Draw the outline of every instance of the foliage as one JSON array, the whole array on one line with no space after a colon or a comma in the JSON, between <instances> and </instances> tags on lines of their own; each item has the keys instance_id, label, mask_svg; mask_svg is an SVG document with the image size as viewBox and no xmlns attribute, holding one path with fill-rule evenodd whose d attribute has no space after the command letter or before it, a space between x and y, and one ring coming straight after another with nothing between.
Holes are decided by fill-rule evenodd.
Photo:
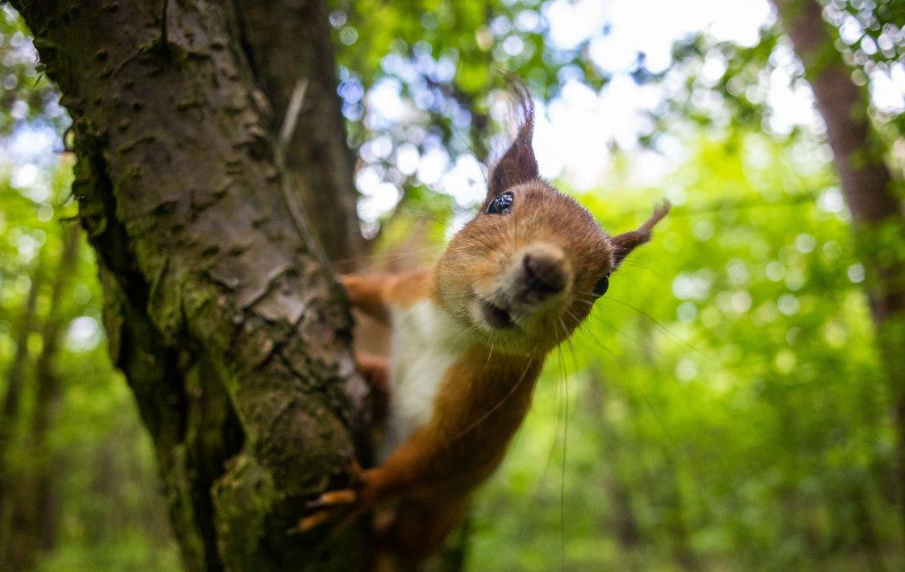
<instances>
[{"instance_id":1,"label":"foliage","mask_svg":"<svg viewBox=\"0 0 905 572\"><path fill-rule=\"evenodd\" d=\"M67 120L65 112L58 102L58 96L52 86L41 73L31 45L28 32L10 7L0 5L0 55L0 83L2 87L0 94L0 108L3 112L0 116L0 135L5 135L27 124L37 122L59 128L65 127Z\"/></svg>"},{"instance_id":2,"label":"foliage","mask_svg":"<svg viewBox=\"0 0 905 572\"><path fill-rule=\"evenodd\" d=\"M429 169L417 168L418 160L439 166L442 171L491 159L499 145L492 132L492 103L503 100L509 73L526 82L537 96L554 98L567 80L578 80L598 90L608 81L608 74L589 58L589 38L568 47L557 47L549 38L548 6L536 0L477 2L445 2L434 0L399 2L336 0L329 18L337 39L344 115L348 121L351 143L366 167L362 171L384 183L382 192L397 195L389 200L408 202L410 188L417 185L424 192L443 192ZM376 110L373 99L391 100L395 116ZM382 213L366 209L361 213L366 222L378 219Z\"/></svg>"},{"instance_id":3,"label":"foliage","mask_svg":"<svg viewBox=\"0 0 905 572\"><path fill-rule=\"evenodd\" d=\"M646 71L642 64L637 74L639 80L662 82L670 92L670 96L656 115L660 120L654 135L679 119L689 120L700 126L739 126L757 128L772 132L785 130L770 119L780 110L771 100L782 90L807 92L803 69L793 54L791 44L775 23L761 29L760 40L751 46L741 46L728 41L718 41L706 33L694 34L674 45L673 65L666 72L655 74ZM866 101L876 94L879 83L894 92L890 77L905 72L901 62L905 56L905 3L896 0L876 2L857 0L834 0L826 3L824 12L831 35L836 39L835 48L841 51L856 83L864 88ZM902 114L871 105L867 110L889 146L897 138L905 137L905 119ZM806 118L800 118L791 128L790 136L807 135Z\"/></svg>"}]
</instances>

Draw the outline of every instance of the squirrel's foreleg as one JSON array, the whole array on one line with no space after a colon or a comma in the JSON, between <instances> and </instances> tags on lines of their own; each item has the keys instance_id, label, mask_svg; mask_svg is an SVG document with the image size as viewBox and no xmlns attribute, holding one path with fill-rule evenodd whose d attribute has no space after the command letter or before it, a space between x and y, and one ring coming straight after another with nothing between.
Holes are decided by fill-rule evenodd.
<instances>
[{"instance_id":1,"label":"squirrel's foreleg","mask_svg":"<svg viewBox=\"0 0 905 572\"><path fill-rule=\"evenodd\" d=\"M389 323L389 309L387 303L387 296L388 290L393 280L393 276L386 274L373 274L369 275L346 275L340 276L340 280L343 285L352 306L369 316L385 324Z\"/></svg>"}]
</instances>

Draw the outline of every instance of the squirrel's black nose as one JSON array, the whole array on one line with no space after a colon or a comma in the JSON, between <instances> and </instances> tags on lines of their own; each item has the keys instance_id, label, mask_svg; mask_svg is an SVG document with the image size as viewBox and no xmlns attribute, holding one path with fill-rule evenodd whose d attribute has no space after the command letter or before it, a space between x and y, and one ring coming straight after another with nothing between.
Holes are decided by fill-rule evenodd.
<instances>
[{"instance_id":1,"label":"squirrel's black nose","mask_svg":"<svg viewBox=\"0 0 905 572\"><path fill-rule=\"evenodd\" d=\"M563 257L557 253L535 250L524 253L522 261L522 273L523 297L526 302L538 302L562 291L566 286L568 277L567 269Z\"/></svg>"}]
</instances>

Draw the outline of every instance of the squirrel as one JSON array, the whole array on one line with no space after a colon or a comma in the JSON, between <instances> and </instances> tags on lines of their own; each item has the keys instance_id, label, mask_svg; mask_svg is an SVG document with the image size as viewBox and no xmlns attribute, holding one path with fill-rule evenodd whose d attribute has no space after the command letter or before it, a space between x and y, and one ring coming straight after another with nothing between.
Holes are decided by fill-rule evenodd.
<instances>
[{"instance_id":1,"label":"squirrel","mask_svg":"<svg viewBox=\"0 0 905 572\"><path fill-rule=\"evenodd\" d=\"M478 213L452 239L433 269L395 274L347 275L339 277L353 308L391 327L390 358L358 354L359 369L384 405L383 440L377 449L378 465L363 471L355 464L352 487L326 492L308 505L312 511L299 522L298 530L307 532L344 513L345 521L367 510L383 510L383 524L377 530L382 550L392 555L405 569L413 569L442 546L446 536L466 517L472 491L494 472L528 411L534 387L547 354L570 336L589 314L595 301L606 293L611 275L633 249L649 240L654 227L666 214L670 205L664 202L639 229L610 237L584 207L540 178L533 147L534 104L526 88L519 83L514 90L521 114L515 139L489 172L487 195Z\"/></svg>"}]
</instances>

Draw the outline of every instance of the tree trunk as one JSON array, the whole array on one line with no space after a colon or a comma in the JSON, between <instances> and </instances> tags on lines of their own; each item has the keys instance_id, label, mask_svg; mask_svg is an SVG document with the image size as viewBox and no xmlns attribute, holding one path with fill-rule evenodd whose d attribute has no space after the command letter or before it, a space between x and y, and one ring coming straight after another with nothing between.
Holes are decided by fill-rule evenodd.
<instances>
[{"instance_id":1,"label":"tree trunk","mask_svg":"<svg viewBox=\"0 0 905 572\"><path fill-rule=\"evenodd\" d=\"M602 377L591 376L587 387L585 404L589 415L597 424L594 429L600 440L600 456L608 465L603 484L610 496L612 504L612 515L606 519L605 527L612 527L623 551L629 552L637 548L640 542L640 528L632 503L631 492L620 473L619 462L620 451L614 429L608 424L605 414L608 396L606 382Z\"/></svg>"},{"instance_id":2,"label":"tree trunk","mask_svg":"<svg viewBox=\"0 0 905 572\"><path fill-rule=\"evenodd\" d=\"M28 360L28 338L35 327L37 302L43 274L39 256L39 262L36 266L22 311L20 320L14 333L15 351L6 374L6 389L0 414L0 557L3 551L6 524L10 516L12 494L13 470L10 455L20 412L26 367Z\"/></svg>"},{"instance_id":3,"label":"tree trunk","mask_svg":"<svg viewBox=\"0 0 905 572\"><path fill-rule=\"evenodd\" d=\"M350 320L342 293L325 269L296 202L291 177L284 171L243 47L236 4L198 0L17 1L13 2L29 25L48 75L58 83L72 118L78 160L73 191L79 201L81 221L97 254L105 293L105 322L114 361L125 373L154 443L170 507L173 526L189 571L362 570L366 562L367 532L354 525L335 538L301 538L286 534L302 514L306 500L346 473L348 462L362 447L362 425L368 391L355 369L349 346ZM300 122L297 137L311 137L324 126ZM311 94L327 83L311 82L307 89Z\"/></svg>"},{"instance_id":4,"label":"tree trunk","mask_svg":"<svg viewBox=\"0 0 905 572\"><path fill-rule=\"evenodd\" d=\"M61 256L55 270L48 313L41 328L43 347L35 363L35 376L37 391L34 408L24 440L29 462L17 471L17 477L12 483L15 493L10 521L4 523L6 531L0 539L0 558L10 572L30 570L34 567L38 550L51 548L55 534L56 514L52 511L56 505L52 498L53 476L55 472L48 443L49 432L60 398L60 380L55 371L56 358L64 329L69 320L61 304L76 267L80 235L75 225L66 230Z\"/></svg>"},{"instance_id":5,"label":"tree trunk","mask_svg":"<svg viewBox=\"0 0 905 572\"><path fill-rule=\"evenodd\" d=\"M815 0L774 0L782 23L803 63L806 78L811 84L817 105L826 125L828 142L834 154L834 163L840 178L843 194L851 212L856 248L867 271L866 292L875 327L881 357L894 401L894 420L898 436L898 479L902 518L905 525L905 378L902 374L905 369L905 255L901 246L905 240L905 216L893 189L891 173L884 161L884 147L869 123L867 95L851 80L851 72L834 46L835 32L823 19L820 4Z\"/></svg>"},{"instance_id":6,"label":"tree trunk","mask_svg":"<svg viewBox=\"0 0 905 572\"><path fill-rule=\"evenodd\" d=\"M672 546L675 559L681 568L690 572L701 571L702 567L691 543L691 532L688 520L688 511L679 479L678 468L670 455L665 455L665 466L662 471L663 493L662 501L666 513L665 524Z\"/></svg>"},{"instance_id":7,"label":"tree trunk","mask_svg":"<svg viewBox=\"0 0 905 572\"><path fill-rule=\"evenodd\" d=\"M858 541L863 552L870 572L886 572L887 568L884 559L884 553L882 540L876 528L870 508L869 497L863 486L857 486L850 493L850 501L854 509L854 517L858 527L859 533Z\"/></svg>"},{"instance_id":8,"label":"tree trunk","mask_svg":"<svg viewBox=\"0 0 905 572\"><path fill-rule=\"evenodd\" d=\"M309 217L312 233L330 259L340 268L351 270L363 252L364 245L356 209L353 158L346 143L345 127L339 99L336 95L337 83L335 60L325 6L319 0L236 0L242 34L255 78L266 96L272 110L270 127L283 152L285 167L296 183L304 212L317 214Z\"/></svg>"}]
</instances>

